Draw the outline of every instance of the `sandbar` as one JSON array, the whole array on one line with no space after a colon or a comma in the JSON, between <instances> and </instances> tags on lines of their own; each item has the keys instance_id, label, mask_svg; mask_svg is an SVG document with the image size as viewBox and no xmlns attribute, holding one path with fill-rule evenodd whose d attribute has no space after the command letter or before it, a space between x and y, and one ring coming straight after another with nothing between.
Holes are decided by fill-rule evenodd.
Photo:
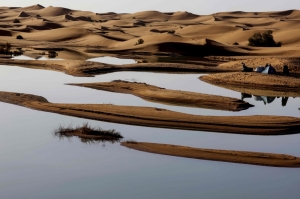
<instances>
[{"instance_id":1,"label":"sandbar","mask_svg":"<svg viewBox=\"0 0 300 199\"><path fill-rule=\"evenodd\" d=\"M197 159L218 161L235 163L256 165L276 167L300 167L300 158L294 156L282 154L265 153L257 152L238 151L226 150L205 149L199 148L195 148L183 146L172 145L166 144L146 143L142 142L122 142L121 145L135 150L151 153L165 155L181 157Z\"/></svg>"},{"instance_id":2,"label":"sandbar","mask_svg":"<svg viewBox=\"0 0 300 199\"><path fill-rule=\"evenodd\" d=\"M131 82L119 80L109 82L90 83L78 84L67 84L71 85L91 88L94 89L107 91L114 92L130 94L134 95L149 101L172 105L180 106L203 108L231 111L239 111L247 109L253 106L253 105L238 99L227 97L192 92L173 90L162 88L144 83Z\"/></svg>"}]
</instances>

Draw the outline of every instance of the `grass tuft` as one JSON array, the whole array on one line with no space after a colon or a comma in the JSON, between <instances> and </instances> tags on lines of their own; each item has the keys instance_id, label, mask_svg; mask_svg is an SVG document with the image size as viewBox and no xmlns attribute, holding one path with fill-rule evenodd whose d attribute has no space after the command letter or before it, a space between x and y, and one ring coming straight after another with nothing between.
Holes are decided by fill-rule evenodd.
<instances>
[{"instance_id":1,"label":"grass tuft","mask_svg":"<svg viewBox=\"0 0 300 199\"><path fill-rule=\"evenodd\" d=\"M61 139L66 138L70 138L74 136L78 136L81 140L81 141L85 143L92 144L101 142L105 142L107 141L112 143L117 142L119 142L123 137L120 133L113 129L109 130L105 130L99 127L97 128L90 127L88 123L86 123L81 126L76 126L78 127L74 128L70 125L67 127L65 127L61 125L56 129L54 130L53 135Z\"/></svg>"}]
</instances>

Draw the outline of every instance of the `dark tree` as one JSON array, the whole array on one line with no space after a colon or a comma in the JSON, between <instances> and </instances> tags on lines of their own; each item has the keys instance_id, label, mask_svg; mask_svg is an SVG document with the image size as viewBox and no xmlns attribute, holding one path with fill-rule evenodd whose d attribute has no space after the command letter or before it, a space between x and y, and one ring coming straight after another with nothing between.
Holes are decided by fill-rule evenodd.
<instances>
[{"instance_id":1,"label":"dark tree","mask_svg":"<svg viewBox=\"0 0 300 199\"><path fill-rule=\"evenodd\" d=\"M275 42L273 36L273 32L270 30L268 30L261 34L262 33L254 33L254 35L248 39L249 43L248 42L248 46L265 47L281 47L282 43L283 42Z\"/></svg>"}]
</instances>

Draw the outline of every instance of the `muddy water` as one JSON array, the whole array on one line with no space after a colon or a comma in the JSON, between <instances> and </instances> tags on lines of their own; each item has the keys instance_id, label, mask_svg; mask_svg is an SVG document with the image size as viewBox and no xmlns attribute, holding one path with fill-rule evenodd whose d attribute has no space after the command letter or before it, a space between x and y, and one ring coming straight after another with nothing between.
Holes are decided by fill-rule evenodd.
<instances>
[{"instance_id":1,"label":"muddy water","mask_svg":"<svg viewBox=\"0 0 300 199\"><path fill-rule=\"evenodd\" d=\"M300 135L278 136L271 136L263 137L164 129L132 126L88 120L37 111L0 102L0 190L1 198L100 198L166 198L297 198L300 175L299 169L275 168L179 158L144 153L124 148L116 144L107 144L87 145L82 143L76 138L61 140L52 136L52 131L61 124L77 126L87 122L93 126L100 126L105 129L116 129L127 139L133 139L139 141L164 143L206 148L255 151L290 154L300 157ZM256 107L237 113L171 106L146 102L139 98L130 95L106 92L85 88L68 86L63 83L75 83L109 81L118 79L143 82L166 88L215 94L240 98L240 93L222 89L202 82L197 78L202 74L184 75L149 73L122 72L103 75L92 78L84 78L72 77L58 72L35 70L9 66L0 66L0 91L21 92L44 96L51 102L80 103L110 103L123 105L146 106L160 107L188 113L208 115L241 115L264 114L289 115L299 117L299 99L289 99L286 106L282 108L281 99L275 99L272 103L264 105L263 101L248 100Z\"/></svg>"}]
</instances>

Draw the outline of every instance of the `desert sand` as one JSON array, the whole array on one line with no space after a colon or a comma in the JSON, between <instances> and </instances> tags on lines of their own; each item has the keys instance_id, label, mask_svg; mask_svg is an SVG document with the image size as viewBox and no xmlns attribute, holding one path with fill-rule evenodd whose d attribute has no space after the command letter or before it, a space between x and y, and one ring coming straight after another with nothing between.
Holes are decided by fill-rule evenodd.
<instances>
[{"instance_id":1,"label":"desert sand","mask_svg":"<svg viewBox=\"0 0 300 199\"><path fill-rule=\"evenodd\" d=\"M245 55L252 55L299 56L300 52L300 27L299 23L300 17L300 10L292 10L273 12L230 12L216 13L209 15L198 15L187 12L162 13L157 11L146 11L135 13L126 13L122 14L114 13L96 13L52 6L46 7L38 4L32 6L16 8L14 7L0 7L1 12L0 17L0 43L4 43L9 42L16 45L30 48L36 46L45 46L84 47L86 52L111 52L122 53L127 52L155 54L164 53L176 53L182 55L198 55L205 56L218 55L222 56ZM259 48L246 46L249 38L253 33L265 31L267 29L274 31L274 37L276 41L281 41L284 45L280 48ZM17 35L22 35L24 39L20 40L15 39ZM136 44L140 38L143 42ZM236 41L239 45L233 45Z\"/></svg>"},{"instance_id":2,"label":"desert sand","mask_svg":"<svg viewBox=\"0 0 300 199\"><path fill-rule=\"evenodd\" d=\"M141 126L158 127L162 128L179 129L202 131L239 134L260 135L283 135L300 133L300 119L292 117L276 116L202 116L186 114L157 108L128 106L123 106L100 104L56 104L48 102L45 98L38 96L20 93L0 92L0 101L42 111L51 112L66 115L102 121Z\"/></svg>"},{"instance_id":3,"label":"desert sand","mask_svg":"<svg viewBox=\"0 0 300 199\"><path fill-rule=\"evenodd\" d=\"M226 97L215 95L210 95L206 94L183 91L176 90L172 90L158 87L144 83L130 82L117 80L112 82L91 83L81 84L67 84L71 85L91 88L100 90L130 94L134 95L149 101L178 106L194 107L199 108L204 108L220 110L233 111L239 111L247 109L253 106L253 105L238 99Z\"/></svg>"},{"instance_id":4,"label":"desert sand","mask_svg":"<svg viewBox=\"0 0 300 199\"><path fill-rule=\"evenodd\" d=\"M256 152L237 151L223 150L204 149L173 145L163 144L150 143L138 142L122 142L121 145L135 150L157 154L189 158L207 160L219 161L237 163L256 165L278 167L300 167L300 158L294 156L281 154L276 154Z\"/></svg>"}]
</instances>

